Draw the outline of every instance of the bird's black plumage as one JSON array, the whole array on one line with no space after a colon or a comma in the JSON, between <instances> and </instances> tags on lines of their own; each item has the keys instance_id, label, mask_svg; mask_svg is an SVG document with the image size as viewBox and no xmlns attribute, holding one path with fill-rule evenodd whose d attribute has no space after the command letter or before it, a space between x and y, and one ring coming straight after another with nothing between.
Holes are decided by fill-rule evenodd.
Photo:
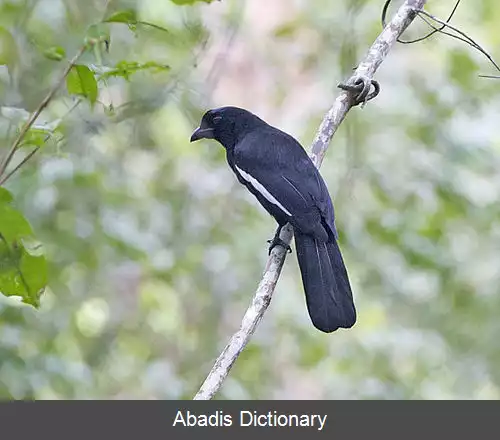
<instances>
[{"instance_id":1,"label":"bird's black plumage","mask_svg":"<svg viewBox=\"0 0 500 440\"><path fill-rule=\"evenodd\" d=\"M356 320L356 313L348 276L337 241L337 234L334 221L334 208L324 180L301 145L291 136L276 128L271 126L255 115L243 109L232 107L223 107L207 111L203 117L200 126L192 135L191 142L202 138L215 139L225 147L229 164L240 183L246 186L262 205L278 222L278 231L272 246L278 243L279 231L287 222L293 226L297 255L310 317L315 327L324 332L332 332L340 328L351 328Z\"/></svg>"}]
</instances>

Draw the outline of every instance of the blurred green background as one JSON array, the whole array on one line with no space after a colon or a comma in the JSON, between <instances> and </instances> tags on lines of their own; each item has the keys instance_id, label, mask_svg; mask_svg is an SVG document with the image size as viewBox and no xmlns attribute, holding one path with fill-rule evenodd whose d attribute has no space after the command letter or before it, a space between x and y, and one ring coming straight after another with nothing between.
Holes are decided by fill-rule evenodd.
<instances>
[{"instance_id":1,"label":"blurred green background","mask_svg":"<svg viewBox=\"0 0 500 440\"><path fill-rule=\"evenodd\" d=\"M98 101L93 108L84 101L63 119L63 140L50 142L6 185L42 242L49 262L49 283L39 311L0 295L0 399L190 399L195 393L230 336L237 329L262 274L275 223L237 181L226 165L224 151L216 142L189 143L189 137L206 108L225 105L243 106L294 136L308 149L322 117L338 93L335 84L348 77L381 29L379 21L383 0L225 0L220 2L88 0L4 0L0 2L0 102L2 106L0 155L12 144L8 108L34 110L65 66L42 55L49 46L62 46L70 59L83 40L87 29L109 11L135 8L140 20L164 27L110 25L111 49L98 60L91 51L82 60L87 64L113 66L121 60L167 64L168 71L139 71L129 79L113 78L100 85ZM221 399L492 399L500 398L500 82L478 78L478 74L496 73L486 59L467 45L442 35L416 45L397 45L377 73L383 92L364 109L354 108L335 136L321 169L335 202L341 244L359 312L356 327L328 335L314 329L308 318L295 253L288 257L270 307L247 349L242 353L217 397ZM500 60L500 11L496 0L464 1L452 21ZM66 114L76 99L62 89L38 122L50 122ZM455 1L428 1L428 12L445 18ZM405 37L420 36L428 29L417 20Z\"/></svg>"}]
</instances>

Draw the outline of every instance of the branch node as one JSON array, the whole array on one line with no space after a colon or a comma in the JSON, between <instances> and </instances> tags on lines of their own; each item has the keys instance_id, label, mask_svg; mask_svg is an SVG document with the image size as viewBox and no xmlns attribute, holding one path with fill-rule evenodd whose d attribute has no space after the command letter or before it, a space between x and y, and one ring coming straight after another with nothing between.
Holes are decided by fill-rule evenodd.
<instances>
[{"instance_id":1,"label":"branch node","mask_svg":"<svg viewBox=\"0 0 500 440\"><path fill-rule=\"evenodd\" d=\"M362 108L369 101L378 96L380 90L380 86L378 81L369 78L361 75L357 75L349 80L347 83L339 83L337 87L343 90L350 92L351 94L352 105L355 106L361 104ZM372 85L374 90L370 92Z\"/></svg>"}]
</instances>

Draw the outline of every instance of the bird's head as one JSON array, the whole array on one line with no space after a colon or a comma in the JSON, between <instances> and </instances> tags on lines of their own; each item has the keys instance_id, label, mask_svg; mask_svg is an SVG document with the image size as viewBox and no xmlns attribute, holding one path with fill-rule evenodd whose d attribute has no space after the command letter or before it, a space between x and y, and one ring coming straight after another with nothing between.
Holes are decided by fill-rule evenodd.
<instances>
[{"instance_id":1,"label":"bird's head","mask_svg":"<svg viewBox=\"0 0 500 440\"><path fill-rule=\"evenodd\" d=\"M209 110L203 115L200 125L193 133L190 140L192 142L202 139L215 139L227 149L233 148L246 134L265 123L255 115L248 111L237 107L222 107Z\"/></svg>"}]
</instances>

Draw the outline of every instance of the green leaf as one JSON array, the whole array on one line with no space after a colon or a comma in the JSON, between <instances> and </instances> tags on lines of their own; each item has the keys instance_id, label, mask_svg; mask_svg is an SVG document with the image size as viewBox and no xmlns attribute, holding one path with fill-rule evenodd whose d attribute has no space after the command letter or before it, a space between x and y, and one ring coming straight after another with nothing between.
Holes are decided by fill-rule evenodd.
<instances>
[{"instance_id":1,"label":"green leaf","mask_svg":"<svg viewBox=\"0 0 500 440\"><path fill-rule=\"evenodd\" d=\"M24 137L22 142L22 146L28 146L26 145L35 146L41 146L45 144L48 139L52 134L51 130L40 128L35 128L31 127L28 131Z\"/></svg>"},{"instance_id":2,"label":"green leaf","mask_svg":"<svg viewBox=\"0 0 500 440\"><path fill-rule=\"evenodd\" d=\"M116 23L137 24L137 16L135 11L131 9L120 11L119 11L111 15L111 16L104 20L104 22L112 23L112 22Z\"/></svg>"},{"instance_id":3,"label":"green leaf","mask_svg":"<svg viewBox=\"0 0 500 440\"><path fill-rule=\"evenodd\" d=\"M47 49L43 51L43 54L46 58L57 61L60 61L64 59L66 55L65 49L59 46L55 46Z\"/></svg>"},{"instance_id":4,"label":"green leaf","mask_svg":"<svg viewBox=\"0 0 500 440\"><path fill-rule=\"evenodd\" d=\"M17 46L15 41L10 32L4 27L0 27L0 65L4 65L11 66L17 64L18 58Z\"/></svg>"},{"instance_id":5,"label":"green leaf","mask_svg":"<svg viewBox=\"0 0 500 440\"><path fill-rule=\"evenodd\" d=\"M111 15L111 16L104 20L104 22L109 23L123 23L128 25L131 30L135 32L137 25L141 25L148 26L161 31L169 33L167 29L161 26L156 24L138 20L137 15L135 11L131 9L126 9L128 10L119 11Z\"/></svg>"},{"instance_id":6,"label":"green leaf","mask_svg":"<svg viewBox=\"0 0 500 440\"><path fill-rule=\"evenodd\" d=\"M160 64L153 61L142 63L126 61L120 61L115 67L103 73L98 79L104 79L112 77L122 77L129 81L130 75L142 70L152 70L156 73L162 71L167 71L171 68L167 65Z\"/></svg>"},{"instance_id":7,"label":"green leaf","mask_svg":"<svg viewBox=\"0 0 500 440\"><path fill-rule=\"evenodd\" d=\"M97 99L98 91L97 83L93 73L86 65L74 65L67 77L66 82L67 89L70 94L84 96L89 100L91 104L94 104Z\"/></svg>"},{"instance_id":8,"label":"green leaf","mask_svg":"<svg viewBox=\"0 0 500 440\"><path fill-rule=\"evenodd\" d=\"M8 204L12 202L13 198L9 191L2 187L0 187L0 206L3 204Z\"/></svg>"},{"instance_id":9,"label":"green leaf","mask_svg":"<svg viewBox=\"0 0 500 440\"><path fill-rule=\"evenodd\" d=\"M40 246L35 246L31 227L22 214L11 206L12 197L6 189L0 187L0 293L6 296L20 296L24 303L38 307L41 295L47 283L47 263L45 257L40 254Z\"/></svg>"},{"instance_id":10,"label":"green leaf","mask_svg":"<svg viewBox=\"0 0 500 440\"><path fill-rule=\"evenodd\" d=\"M55 145L62 140L63 136L60 130L60 126L61 120L57 119L49 123L42 125L34 124L28 131L24 137L21 146L32 146L41 147L51 142L55 142Z\"/></svg>"},{"instance_id":11,"label":"green leaf","mask_svg":"<svg viewBox=\"0 0 500 440\"><path fill-rule=\"evenodd\" d=\"M41 124L33 124L24 137L21 145L30 145L41 146L47 142L50 138L57 137L61 119L55 119L55 120ZM23 109L12 107L0 107L0 116L8 120L13 125L18 126L18 130L21 130L25 123L30 118L30 113Z\"/></svg>"},{"instance_id":12,"label":"green leaf","mask_svg":"<svg viewBox=\"0 0 500 440\"><path fill-rule=\"evenodd\" d=\"M26 303L38 308L40 304L40 300L47 283L47 262L43 256L38 257L30 255L22 245L17 242L13 244L13 248L8 248L6 243L0 243L0 292L6 296L18 296L22 298L22 302Z\"/></svg>"},{"instance_id":13,"label":"green leaf","mask_svg":"<svg viewBox=\"0 0 500 440\"><path fill-rule=\"evenodd\" d=\"M2 201L0 205L0 233L4 240L10 244L15 242L23 237L32 235L32 230L27 220L23 217L21 213L10 206L10 202Z\"/></svg>"}]
</instances>

